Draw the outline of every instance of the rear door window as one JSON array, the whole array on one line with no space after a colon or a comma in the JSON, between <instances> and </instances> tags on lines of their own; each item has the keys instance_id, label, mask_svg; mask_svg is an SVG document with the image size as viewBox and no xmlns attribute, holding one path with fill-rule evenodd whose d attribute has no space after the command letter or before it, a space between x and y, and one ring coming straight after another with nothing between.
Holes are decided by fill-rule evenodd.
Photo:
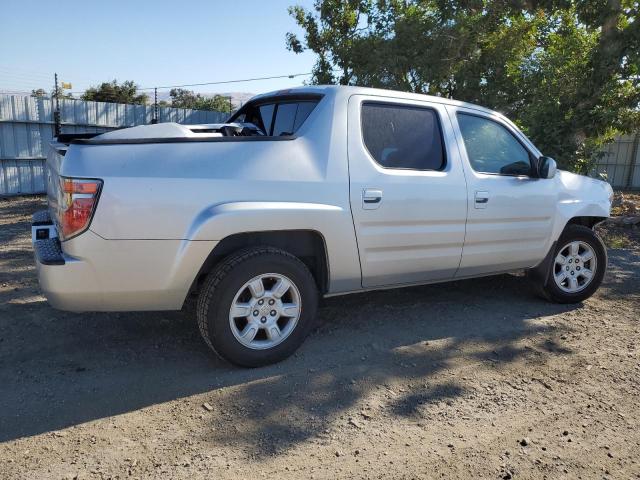
<instances>
[{"instance_id":1,"label":"rear door window","mask_svg":"<svg viewBox=\"0 0 640 480\"><path fill-rule=\"evenodd\" d=\"M362 128L364 144L375 161L383 167L387 168L421 170L442 170L445 166L445 152L443 147L441 130L437 114L433 109L429 108L406 105L379 103L364 103L362 107Z\"/></svg>"}]
</instances>

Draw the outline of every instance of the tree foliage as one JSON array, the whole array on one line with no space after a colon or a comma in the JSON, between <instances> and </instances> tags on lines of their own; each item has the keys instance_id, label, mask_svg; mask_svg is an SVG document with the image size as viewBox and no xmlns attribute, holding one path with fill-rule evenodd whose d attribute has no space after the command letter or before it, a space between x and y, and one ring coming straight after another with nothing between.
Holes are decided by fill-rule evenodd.
<instances>
[{"instance_id":1,"label":"tree foliage","mask_svg":"<svg viewBox=\"0 0 640 480\"><path fill-rule=\"evenodd\" d=\"M47 94L46 90L42 88L37 88L39 89L33 89L31 92L31 96L34 97L45 97L48 95Z\"/></svg>"},{"instance_id":2,"label":"tree foliage","mask_svg":"<svg viewBox=\"0 0 640 480\"><path fill-rule=\"evenodd\" d=\"M147 94L138 92L138 86L132 81L125 81L120 84L115 79L110 82L105 82L96 87L91 87L87 89L81 97L82 100L108 102L113 103L136 104L147 104L149 98Z\"/></svg>"},{"instance_id":3,"label":"tree foliage","mask_svg":"<svg viewBox=\"0 0 640 480\"><path fill-rule=\"evenodd\" d=\"M581 171L588 170L594 151L614 136L640 127L640 2L630 0L318 0L311 11L295 5L289 12L304 32L303 38L287 33L287 48L297 53L311 49L317 56L312 82L349 84L394 89L449 97L484 105L505 113L525 131L544 153L555 157L562 166Z\"/></svg>"},{"instance_id":4,"label":"tree foliage","mask_svg":"<svg viewBox=\"0 0 640 480\"><path fill-rule=\"evenodd\" d=\"M42 98L46 98L48 97L53 99L57 98L62 99L72 99L73 97L71 93L67 92L63 89L59 87L57 95L55 88L51 91L50 95L44 88L40 88L36 89L32 89L30 97Z\"/></svg>"},{"instance_id":5,"label":"tree foliage","mask_svg":"<svg viewBox=\"0 0 640 480\"><path fill-rule=\"evenodd\" d=\"M212 97L206 97L189 90L179 88L175 88L170 90L171 106L177 108L184 108L200 110L211 110L228 113L232 111L233 107L229 98L221 95L215 95Z\"/></svg>"}]
</instances>

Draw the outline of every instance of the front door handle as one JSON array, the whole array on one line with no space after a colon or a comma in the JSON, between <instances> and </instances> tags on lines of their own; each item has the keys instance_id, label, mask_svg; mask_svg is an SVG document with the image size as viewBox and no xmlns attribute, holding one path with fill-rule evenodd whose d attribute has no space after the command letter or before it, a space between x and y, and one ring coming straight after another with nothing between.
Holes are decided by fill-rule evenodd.
<instances>
[{"instance_id":1,"label":"front door handle","mask_svg":"<svg viewBox=\"0 0 640 480\"><path fill-rule=\"evenodd\" d=\"M363 190L362 197L362 209L376 209L379 207L382 200L382 190L376 189L370 189L368 188Z\"/></svg>"},{"instance_id":2,"label":"front door handle","mask_svg":"<svg viewBox=\"0 0 640 480\"><path fill-rule=\"evenodd\" d=\"M476 191L475 194L475 208L478 209L484 209L486 208L489 201L489 192L487 191Z\"/></svg>"}]
</instances>

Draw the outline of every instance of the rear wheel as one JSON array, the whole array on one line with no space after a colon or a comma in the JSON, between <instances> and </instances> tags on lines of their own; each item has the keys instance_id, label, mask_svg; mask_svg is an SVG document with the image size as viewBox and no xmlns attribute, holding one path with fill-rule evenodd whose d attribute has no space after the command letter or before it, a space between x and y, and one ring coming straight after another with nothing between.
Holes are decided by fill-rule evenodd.
<instances>
[{"instance_id":1,"label":"rear wheel","mask_svg":"<svg viewBox=\"0 0 640 480\"><path fill-rule=\"evenodd\" d=\"M312 326L317 308L318 296L314 279L305 264L296 257L284 251L270 247L256 247L233 254L222 262L209 274L198 298L197 317L200 330L205 341L219 356L240 366L256 367L280 361L292 354L301 344Z\"/></svg>"},{"instance_id":2,"label":"rear wheel","mask_svg":"<svg viewBox=\"0 0 640 480\"><path fill-rule=\"evenodd\" d=\"M541 286L541 291L546 298L558 303L578 303L590 297L599 287L603 279L607 265L607 256L606 249L601 239L589 228L578 225L569 225L562 234L557 244L545 284Z\"/></svg>"}]
</instances>

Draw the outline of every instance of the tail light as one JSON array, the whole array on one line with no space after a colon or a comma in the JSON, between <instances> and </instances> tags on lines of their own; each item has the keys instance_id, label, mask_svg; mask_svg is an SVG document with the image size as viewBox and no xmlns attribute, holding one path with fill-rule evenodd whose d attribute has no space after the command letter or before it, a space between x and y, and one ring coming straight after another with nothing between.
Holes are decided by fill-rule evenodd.
<instances>
[{"instance_id":1,"label":"tail light","mask_svg":"<svg viewBox=\"0 0 640 480\"><path fill-rule=\"evenodd\" d=\"M57 210L57 222L61 231L59 233L62 239L68 239L77 235L85 231L89 226L97 204L103 181L95 179L77 179L60 177L60 199Z\"/></svg>"}]
</instances>

